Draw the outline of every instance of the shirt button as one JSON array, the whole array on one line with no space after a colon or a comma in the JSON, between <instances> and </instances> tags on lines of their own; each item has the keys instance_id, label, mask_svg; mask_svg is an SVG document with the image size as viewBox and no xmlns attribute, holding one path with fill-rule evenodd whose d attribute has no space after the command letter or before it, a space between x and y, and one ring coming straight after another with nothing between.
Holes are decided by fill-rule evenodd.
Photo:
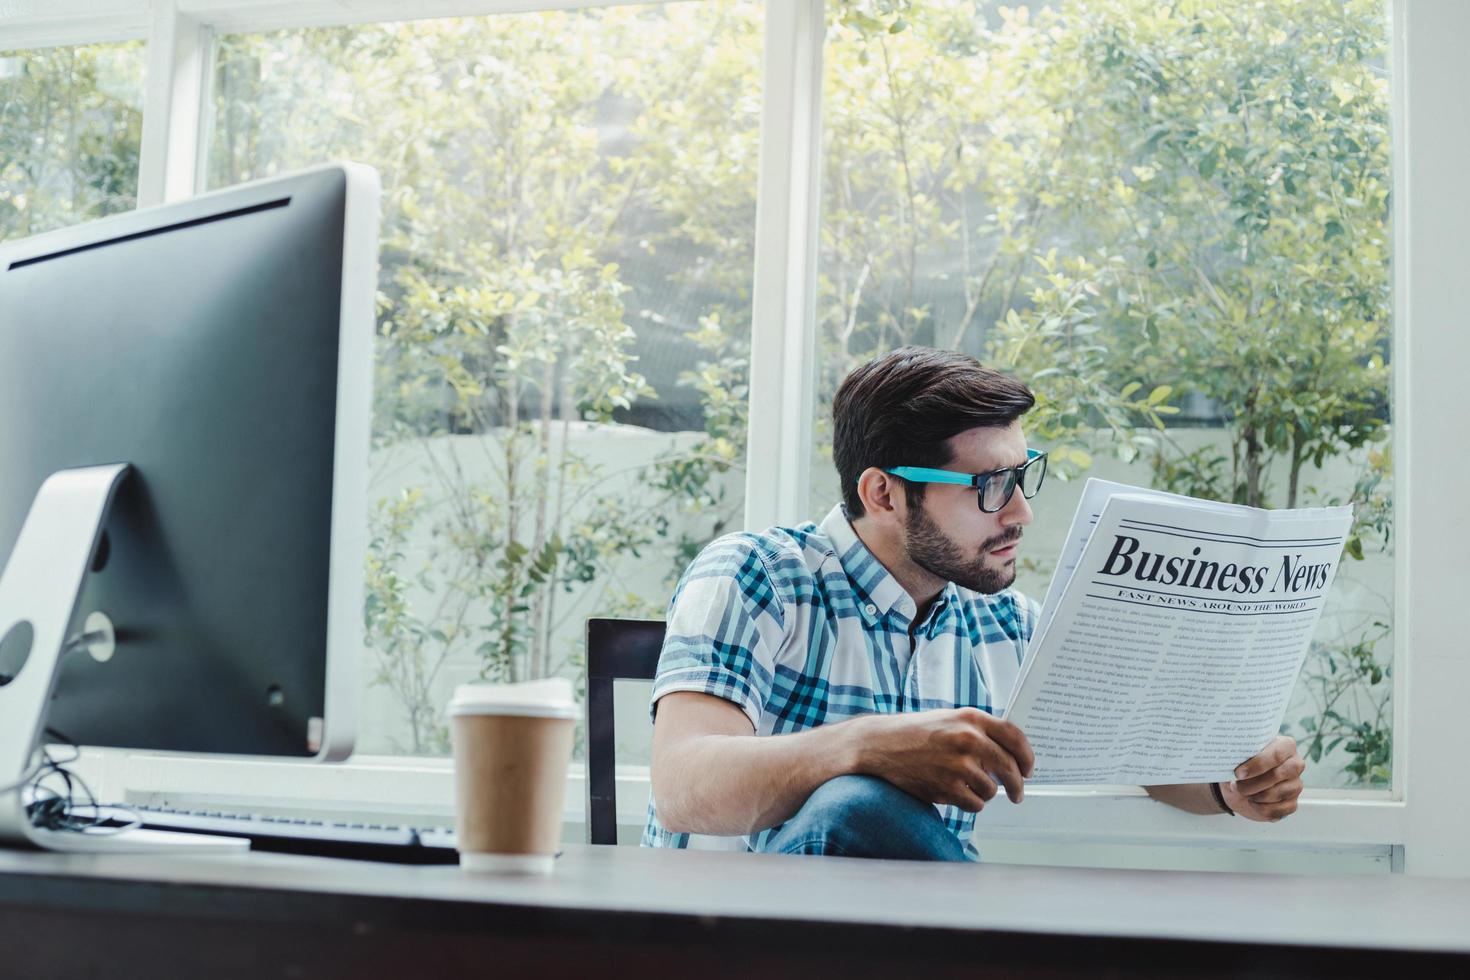
<instances>
[{"instance_id":1,"label":"shirt button","mask_svg":"<svg viewBox=\"0 0 1470 980\"><path fill-rule=\"evenodd\" d=\"M870 616L876 616L877 612L877 608L873 603L869 603L864 606L865 613Z\"/></svg>"}]
</instances>

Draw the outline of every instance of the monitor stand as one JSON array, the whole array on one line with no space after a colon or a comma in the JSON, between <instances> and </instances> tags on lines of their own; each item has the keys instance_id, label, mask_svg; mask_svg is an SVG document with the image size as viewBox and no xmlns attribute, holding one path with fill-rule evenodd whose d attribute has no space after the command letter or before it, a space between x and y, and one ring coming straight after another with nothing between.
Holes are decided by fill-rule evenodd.
<instances>
[{"instance_id":1,"label":"monitor stand","mask_svg":"<svg viewBox=\"0 0 1470 980\"><path fill-rule=\"evenodd\" d=\"M244 839L142 830L86 832L40 830L32 825L25 808L24 787L43 734L45 716L63 654L73 645L66 634L75 612L83 583L98 547L106 515L119 484L130 470L128 463L58 471L46 480L38 492L0 579L0 647L7 648L9 682L0 686L0 846L88 852L169 852L243 850L249 846Z\"/></svg>"}]
</instances>

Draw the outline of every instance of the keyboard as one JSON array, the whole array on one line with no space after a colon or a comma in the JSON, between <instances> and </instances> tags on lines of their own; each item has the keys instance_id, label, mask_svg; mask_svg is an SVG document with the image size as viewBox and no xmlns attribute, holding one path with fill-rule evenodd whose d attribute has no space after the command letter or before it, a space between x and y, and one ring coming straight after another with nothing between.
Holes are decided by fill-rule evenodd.
<instances>
[{"instance_id":1,"label":"keyboard","mask_svg":"<svg viewBox=\"0 0 1470 980\"><path fill-rule=\"evenodd\" d=\"M141 817L145 829L249 838L251 850L410 864L452 864L458 861L454 831L446 828L418 828L390 825L326 821L278 816L138 807L102 807L101 814L108 826L124 826Z\"/></svg>"}]
</instances>

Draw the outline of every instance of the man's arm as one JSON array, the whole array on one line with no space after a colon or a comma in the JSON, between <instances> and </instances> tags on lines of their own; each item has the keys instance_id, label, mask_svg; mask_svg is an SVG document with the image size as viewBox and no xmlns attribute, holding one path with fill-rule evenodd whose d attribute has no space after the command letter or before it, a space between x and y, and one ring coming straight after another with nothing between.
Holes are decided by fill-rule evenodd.
<instances>
[{"instance_id":1,"label":"man's arm","mask_svg":"<svg viewBox=\"0 0 1470 980\"><path fill-rule=\"evenodd\" d=\"M1294 740L1287 736L1277 736L1263 751L1237 768L1235 781L1219 784L1226 804L1235 814L1256 821L1276 822L1296 811L1303 788L1301 776L1306 768ZM1151 797L1191 813L1206 815L1222 813L1208 784L1145 786Z\"/></svg>"},{"instance_id":2,"label":"man's arm","mask_svg":"<svg viewBox=\"0 0 1470 980\"><path fill-rule=\"evenodd\" d=\"M1150 797L1186 812L1198 815L1220 815L1224 812L1216 802L1208 784L1178 784L1145 786L1144 788Z\"/></svg>"},{"instance_id":3,"label":"man's arm","mask_svg":"<svg viewBox=\"0 0 1470 980\"><path fill-rule=\"evenodd\" d=\"M697 692L673 692L659 699L654 729L652 787L660 823L670 831L725 835L753 833L780 824L795 814L813 791L832 778L851 773L879 776L926 802L952 804L975 813L997 794L997 777L1013 801L1019 802L1034 759L1020 729L972 707L890 715L867 715L797 733L757 737L745 713L730 701Z\"/></svg>"}]
</instances>

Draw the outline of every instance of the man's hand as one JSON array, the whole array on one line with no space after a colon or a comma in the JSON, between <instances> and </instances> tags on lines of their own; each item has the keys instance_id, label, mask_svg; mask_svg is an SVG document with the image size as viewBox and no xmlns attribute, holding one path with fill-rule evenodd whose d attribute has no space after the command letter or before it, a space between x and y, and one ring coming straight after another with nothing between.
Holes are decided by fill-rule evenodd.
<instances>
[{"instance_id":1,"label":"man's hand","mask_svg":"<svg viewBox=\"0 0 1470 980\"><path fill-rule=\"evenodd\" d=\"M913 796L930 803L951 804L970 812L979 812L998 793L997 778L1013 802L1022 802L1024 779L1030 775L1035 760L1032 751L1021 729L974 707L966 707L887 715L869 715L849 722L860 736L857 772L882 778Z\"/></svg>"},{"instance_id":2,"label":"man's hand","mask_svg":"<svg viewBox=\"0 0 1470 980\"><path fill-rule=\"evenodd\" d=\"M1236 780L1220 784L1225 803L1238 815L1256 821L1277 821L1296 811L1303 788L1301 776L1307 766L1298 751L1296 742L1288 736L1277 736L1262 752L1236 768Z\"/></svg>"}]
</instances>

